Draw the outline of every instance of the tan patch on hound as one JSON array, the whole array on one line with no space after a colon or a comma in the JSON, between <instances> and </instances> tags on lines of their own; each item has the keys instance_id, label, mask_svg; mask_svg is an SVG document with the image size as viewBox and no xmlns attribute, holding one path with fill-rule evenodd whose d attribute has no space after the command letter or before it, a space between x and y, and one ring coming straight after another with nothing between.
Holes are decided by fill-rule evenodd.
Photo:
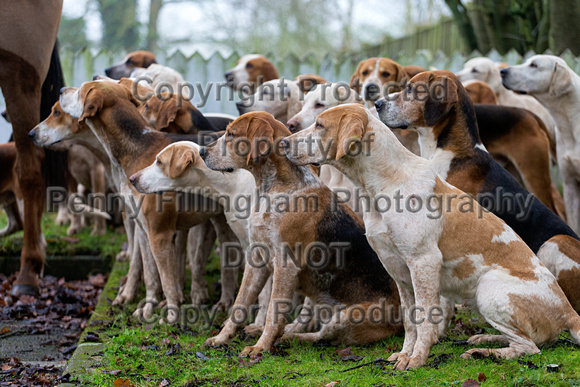
<instances>
[{"instance_id":1,"label":"tan patch on hound","mask_svg":"<svg viewBox=\"0 0 580 387\"><path fill-rule=\"evenodd\" d=\"M458 272L459 278L464 277L467 272L465 268L470 266L464 261L469 260L474 261L468 257L477 256L482 257L484 263L488 266L499 266L503 268L511 275L526 281L537 281L538 279L534 271L534 267L528 264L531 252L527 246L505 223L489 212L481 211L479 204L474 203L474 211L464 211L460 209L462 191L452 187L437 178L433 193L443 195L444 201L450 197L450 206L446 209L447 203L444 204L445 223L438 245L440 249L444 254L444 260L463 260L463 265ZM476 232L466 234L465 230L472 230L474 221L486 223L488 227L479 227ZM461 244L457 243L456 235L463 235ZM472 262L473 267L478 266L478 262ZM469 256L464 257L467 249ZM453 199L451 195L457 196ZM493 249L489 248L491 243Z\"/></svg>"},{"instance_id":2,"label":"tan patch on hound","mask_svg":"<svg viewBox=\"0 0 580 387\"><path fill-rule=\"evenodd\" d=\"M465 88L467 92L473 103L490 104L497 105L497 97L490 86L486 83L481 81L471 81L465 84Z\"/></svg>"}]
</instances>

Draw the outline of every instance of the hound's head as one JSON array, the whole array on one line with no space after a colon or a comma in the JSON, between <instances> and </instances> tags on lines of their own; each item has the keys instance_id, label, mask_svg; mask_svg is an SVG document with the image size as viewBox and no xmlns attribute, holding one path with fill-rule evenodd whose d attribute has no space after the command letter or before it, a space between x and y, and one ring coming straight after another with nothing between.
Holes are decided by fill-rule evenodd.
<instances>
[{"instance_id":1,"label":"hound's head","mask_svg":"<svg viewBox=\"0 0 580 387\"><path fill-rule=\"evenodd\" d=\"M278 72L273 64L265 56L252 54L253 55L246 55L240 58L237 65L224 74L229 86L236 90L241 90L250 92L254 92L255 88L264 82L279 78Z\"/></svg>"},{"instance_id":2,"label":"hound's head","mask_svg":"<svg viewBox=\"0 0 580 387\"><path fill-rule=\"evenodd\" d=\"M287 121L287 125L291 132L295 133L312 125L318 115L327 110L336 106L344 104L358 103L362 104L364 102L358 93L343 83L329 83L318 85L310 92L305 96L302 110L297 114Z\"/></svg>"},{"instance_id":3,"label":"hound's head","mask_svg":"<svg viewBox=\"0 0 580 387\"><path fill-rule=\"evenodd\" d=\"M487 83L492 89L496 95L500 92L502 87L501 80L500 71L495 63L491 59L483 57L477 57L479 58L474 58L466 62L463 69L455 74L462 83L471 80L478 80Z\"/></svg>"},{"instance_id":4,"label":"hound's head","mask_svg":"<svg viewBox=\"0 0 580 387\"><path fill-rule=\"evenodd\" d=\"M486 104L497 104L497 97L491 88L487 83L481 81L473 80L463 82L464 87L467 92L473 103Z\"/></svg>"},{"instance_id":5,"label":"hound's head","mask_svg":"<svg viewBox=\"0 0 580 387\"><path fill-rule=\"evenodd\" d=\"M110 67L105 70L105 74L109 77L117 80L123 77L129 77L135 68L147 68L152 64L157 63L155 56L152 52L146 51L136 51L126 55L120 62Z\"/></svg>"},{"instance_id":6,"label":"hound's head","mask_svg":"<svg viewBox=\"0 0 580 387\"><path fill-rule=\"evenodd\" d=\"M203 180L203 172L208 170L199 154L199 150L200 146L192 142L186 141L182 141L168 145L157 155L153 164L131 176L130 181L138 191L145 194L166 192L181 188L191 188L199 186Z\"/></svg>"},{"instance_id":7,"label":"hound's head","mask_svg":"<svg viewBox=\"0 0 580 387\"><path fill-rule=\"evenodd\" d=\"M408 77L401 65L388 58L370 58L359 63L358 67L353 74L350 81L350 87L358 93L362 95L365 100L373 102L391 92L400 90L403 80Z\"/></svg>"},{"instance_id":8,"label":"hound's head","mask_svg":"<svg viewBox=\"0 0 580 387\"><path fill-rule=\"evenodd\" d=\"M78 119L74 118L63 110L58 100L53 107L50 115L29 132L29 135L37 146L48 147L65 140L78 139L82 140L86 137L92 134L85 123L79 123Z\"/></svg>"},{"instance_id":9,"label":"hound's head","mask_svg":"<svg viewBox=\"0 0 580 387\"><path fill-rule=\"evenodd\" d=\"M506 88L519 92L535 95L547 95L550 97L558 97L570 92L574 89L573 81L573 73L564 60L558 57L549 55L537 55L530 58L523 64L516 66L506 68L501 70L501 74L503 83Z\"/></svg>"},{"instance_id":10,"label":"hound's head","mask_svg":"<svg viewBox=\"0 0 580 387\"><path fill-rule=\"evenodd\" d=\"M102 110L117 104L130 104L139 108L139 103L134 97L130 90L121 85L112 83L96 81L83 83L80 88L64 88L61 90L60 103L63 111L78 119L81 122L88 118L96 117Z\"/></svg>"},{"instance_id":11,"label":"hound's head","mask_svg":"<svg viewBox=\"0 0 580 387\"><path fill-rule=\"evenodd\" d=\"M343 162L349 162L350 157L357 157L361 152L361 142L365 135L370 113L365 107L359 104L346 104L329 109L318 116L313 124L307 128L284 139L281 144L288 158L297 165L317 164L334 164Z\"/></svg>"},{"instance_id":12,"label":"hound's head","mask_svg":"<svg viewBox=\"0 0 580 387\"><path fill-rule=\"evenodd\" d=\"M307 74L302 74L298 76L294 79L297 83L300 90L305 94L306 94L313 90L316 86L320 84L324 84L329 83L325 79L318 75L309 73Z\"/></svg>"},{"instance_id":13,"label":"hound's head","mask_svg":"<svg viewBox=\"0 0 580 387\"><path fill-rule=\"evenodd\" d=\"M139 107L139 111L147 123L152 127L159 131L178 134L197 134L201 131L215 131L200 111L193 106L190 102L179 95L171 93L162 93L152 97Z\"/></svg>"},{"instance_id":14,"label":"hound's head","mask_svg":"<svg viewBox=\"0 0 580 387\"><path fill-rule=\"evenodd\" d=\"M230 172L236 169L244 169L251 170L260 166L271 156L283 155L278 140L290 134L287 128L270 114L265 112L252 112L243 115L227 126L225 135L220 138L214 143L201 150L200 154L209 168L214 170Z\"/></svg>"},{"instance_id":15,"label":"hound's head","mask_svg":"<svg viewBox=\"0 0 580 387\"><path fill-rule=\"evenodd\" d=\"M469 101L467 94L459 81L450 71L429 71L415 76L407 85L406 89L400 92L391 94L386 99L382 99L376 102L376 107L381 121L391 128L406 129L410 127L415 129L422 128L431 128L446 120L453 107L460 101L460 95Z\"/></svg>"}]
</instances>

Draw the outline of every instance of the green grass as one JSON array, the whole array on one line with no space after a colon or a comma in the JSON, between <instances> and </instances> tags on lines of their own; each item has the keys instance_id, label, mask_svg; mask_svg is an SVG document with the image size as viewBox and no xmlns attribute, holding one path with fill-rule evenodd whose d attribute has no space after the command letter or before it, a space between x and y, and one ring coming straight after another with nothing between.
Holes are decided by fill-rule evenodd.
<instances>
[{"instance_id":1,"label":"green grass","mask_svg":"<svg viewBox=\"0 0 580 387\"><path fill-rule=\"evenodd\" d=\"M352 348L353 354L364 357L360 362L343 362L335 352L339 347L292 342L278 347L273 354L266 353L260 362L248 366L248 360L237 357L245 346L254 344L256 340L238 336L229 347L217 349L201 348L202 342L215 333L226 316L222 313L212 326L197 324L178 326L145 325L131 316L138 303L121 308L109 305L117 292L120 279L126 274L129 264L117 262L110 275L110 279L81 341L96 333L104 343L104 350L92 358L98 362L94 367L88 367L74 378L89 385L112 386L117 379L126 379L136 386L159 386L165 378L174 386L192 385L267 386L323 386L333 381L339 381L341 386L383 385L408 386L430 386L461 385L467 378L477 379L480 372L488 377L483 386L561 386L580 385L580 348L568 343L569 334L562 334L560 341L540 354L509 361L484 359L462 360L459 355L471 347L457 342L480 330L492 333L492 329L480 319L466 311L459 311L448 338L434 347L427 366L407 372L393 371L392 366L381 362L349 370L353 367L387 357L402 346L403 337L396 337L371 345ZM97 251L115 257L125 236L110 230L105 237L90 237L90 228L83 231L75 245L59 239L61 235L66 235L66 227L56 226L53 221L54 215L48 213L43 220L43 229L49 243L48 254L85 254ZM212 302L219 300L219 286L213 286L219 278L219 261L214 253L208 267L207 277ZM14 236L0 240L0 254L18 252L22 237L20 233ZM560 364L559 372L549 373L546 369L546 364ZM2 213L0 217L0 227L4 227L6 220ZM138 299L145 294L142 288ZM176 343L182 349L176 352ZM528 363L538 368L529 368Z\"/></svg>"},{"instance_id":2,"label":"green grass","mask_svg":"<svg viewBox=\"0 0 580 387\"><path fill-rule=\"evenodd\" d=\"M106 258L114 258L119 253L122 244L126 239L126 235L120 230L114 230L109 227L108 232L105 236L91 236L92 226L83 229L81 233L73 236L79 242L73 243L65 238L68 226L59 226L53 221L56 217L56 213L45 213L42 220L42 229L48 244L46 254L49 256L101 255ZM7 237L0 238L0 256L19 256L22 248L23 240L23 232L21 231ZM4 212L0 212L0 229L4 228L8 222Z\"/></svg>"},{"instance_id":3,"label":"green grass","mask_svg":"<svg viewBox=\"0 0 580 387\"><path fill-rule=\"evenodd\" d=\"M459 356L471 347L457 342L478 331L495 332L481 319L465 310L459 312L447 339L433 347L428 366L407 372L393 371L391 364L379 363L352 370L348 368L387 357L402 346L403 337L396 337L370 345L352 348L353 354L364 357L360 362L343 362L335 352L339 347L293 342L279 346L273 354L266 353L261 361L252 365L238 356L245 346L254 344L256 340L238 336L228 348L210 349L201 346L208 337L217 333L218 325L226 318L224 314L212 327L199 324L181 326L153 325L142 324L130 316L135 304L122 309L110 306L106 298L112 299L116 292L115 284L127 269L125 264L115 268L100 304L95 313L98 324L87 329L98 333L105 343L104 351L97 358L99 366L88 370L78 380L101 386L111 386L116 379L126 379L136 386L158 386L165 378L174 386L192 385L261 386L323 386L333 381L339 381L341 385L430 386L461 385L467 378L477 379L480 372L488 377L483 386L529 386L544 385L561 386L580 385L580 348L570 343L568 333L563 333L560 340L551 347L543 349L541 354L519 358L511 361L483 359L463 360ZM214 278L219 269L215 255L208 269L208 275ZM559 372L549 373L546 369L546 364L560 364ZM219 299L219 292L214 292L213 301ZM180 346L182 352L176 353L175 344Z\"/></svg>"}]
</instances>

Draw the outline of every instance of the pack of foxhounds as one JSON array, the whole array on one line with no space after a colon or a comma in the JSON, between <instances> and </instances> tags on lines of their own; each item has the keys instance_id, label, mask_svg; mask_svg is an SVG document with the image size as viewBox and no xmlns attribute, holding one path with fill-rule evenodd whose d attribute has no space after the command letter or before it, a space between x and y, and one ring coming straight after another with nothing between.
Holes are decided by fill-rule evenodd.
<instances>
[{"instance_id":1,"label":"pack of foxhounds","mask_svg":"<svg viewBox=\"0 0 580 387\"><path fill-rule=\"evenodd\" d=\"M117 193L125 202L122 218L129 246L116 258L130 260L130 270L113 303L120 306L134 301L142 281L146 287L146 301L134 313L143 318L159 317L160 323L175 323L183 304L202 306L210 301L204 270L216 242L221 264L221 297L213 309L231 313L217 335L204 342L208 347L229 344L241 329L260 339L243 350L242 356L269 351L278 340L319 341L357 345L405 334L401 352L389 354L396 370L425 366L432 346L444 337L457 307L467 307L482 316L499 334L479 334L467 340L471 346L461 357L490 356L509 359L538 352L565 331L580 345L580 107L580 77L558 56L536 55L512 67L483 57L469 60L458 73L401 65L388 58L370 58L359 63L349 82L331 83L316 74L297 75L295 79L282 79L273 63L262 55L246 55L224 75L228 86L245 97L236 104L241 116L203 113L176 91L156 94L156 85L164 83L177 86L185 80L177 71L158 63L152 52L136 51L80 87L63 88L50 116L29 133L37 147L68 147L72 181L67 192ZM0 174L0 197L10 220L2 236L22 229L21 207L13 144L0 145ZM73 215L62 205L57 221L70 220L70 235L92 220L94 234L104 234L109 214L97 204ZM191 267L191 291L187 301L184 292L186 264ZM235 203L237 198L249 198L252 204L244 212ZM489 349L479 343L496 343ZM136 82L146 76L151 82Z\"/></svg>"}]
</instances>

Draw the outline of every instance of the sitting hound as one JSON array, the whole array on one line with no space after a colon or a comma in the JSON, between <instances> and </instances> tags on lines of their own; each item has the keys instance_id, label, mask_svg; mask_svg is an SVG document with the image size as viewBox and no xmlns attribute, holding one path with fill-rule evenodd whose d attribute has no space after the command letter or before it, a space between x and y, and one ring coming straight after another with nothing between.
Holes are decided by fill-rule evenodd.
<instances>
[{"instance_id":1,"label":"sitting hound","mask_svg":"<svg viewBox=\"0 0 580 387\"><path fill-rule=\"evenodd\" d=\"M470 337L469 343L495 342L508 346L501 348L475 348L463 353L462 358L470 358L475 354L509 359L522 355L540 353L539 346L556 340L563 329L569 330L574 341L580 343L580 318L569 303L554 277L529 248L502 220L482 208L469 196L441 179L429 161L412 154L399 143L389 128L360 105L342 105L322 113L309 128L286 138L281 143L289 159L298 165L325 163L333 165L346 175L368 195L370 203L364 214L367 238L389 273L396 281L404 310L405 340L401 351L390 356L389 360L396 361L394 369L402 370L425 366L432 346L437 343L437 330L428 317L442 295L454 299L461 299L502 334L498 335L483 334ZM418 108L407 111L398 109L401 120L412 114L422 114L422 109ZM389 212L388 201L395 201Z\"/></svg>"}]
</instances>

